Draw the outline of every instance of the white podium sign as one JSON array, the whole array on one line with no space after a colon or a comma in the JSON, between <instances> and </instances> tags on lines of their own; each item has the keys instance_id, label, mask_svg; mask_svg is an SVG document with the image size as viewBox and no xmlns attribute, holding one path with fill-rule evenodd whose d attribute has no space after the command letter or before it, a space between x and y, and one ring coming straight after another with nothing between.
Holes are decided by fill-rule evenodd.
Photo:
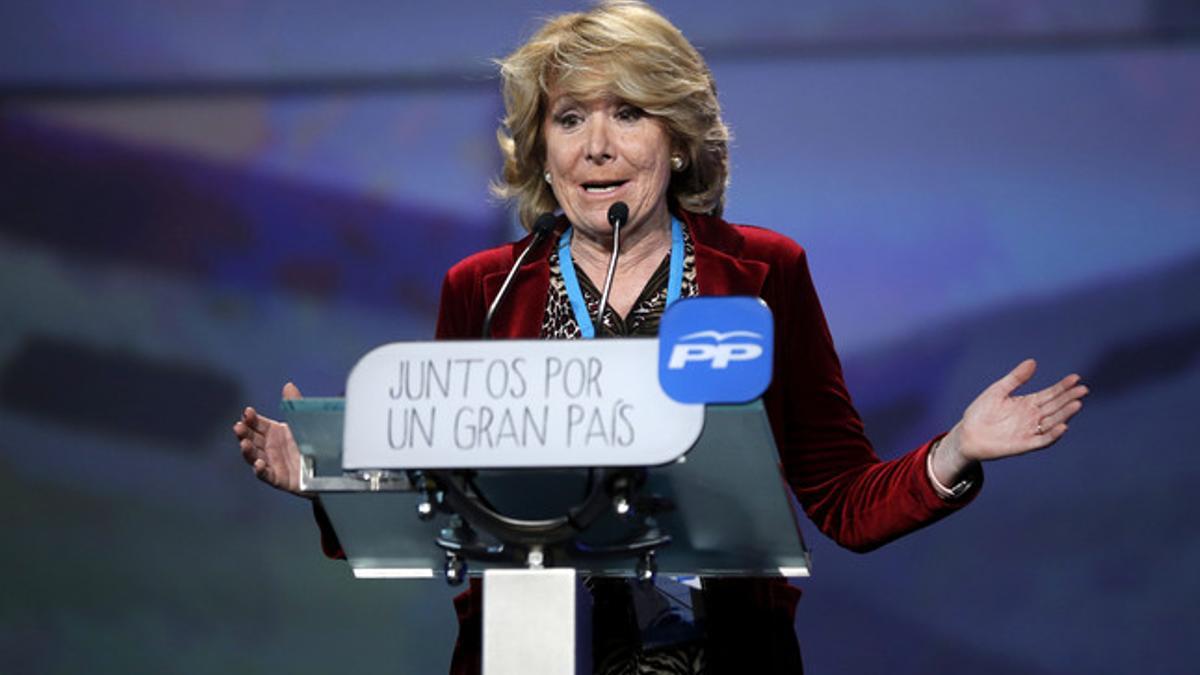
<instances>
[{"instance_id":1,"label":"white podium sign","mask_svg":"<svg viewBox=\"0 0 1200 675\"><path fill-rule=\"evenodd\" d=\"M556 341L514 340L479 342L446 341L394 343L372 350L354 366L347 383L342 467L348 470L640 466L666 464L685 454L695 443L703 427L704 405L685 405L669 399L658 384L658 339Z\"/></svg>"}]
</instances>

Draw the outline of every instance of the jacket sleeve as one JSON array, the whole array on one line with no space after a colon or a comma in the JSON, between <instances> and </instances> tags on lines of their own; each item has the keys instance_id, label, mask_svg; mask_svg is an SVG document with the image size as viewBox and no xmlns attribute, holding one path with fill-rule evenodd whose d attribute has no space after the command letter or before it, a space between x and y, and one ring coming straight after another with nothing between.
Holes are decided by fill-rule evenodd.
<instances>
[{"instance_id":1,"label":"jacket sleeve","mask_svg":"<svg viewBox=\"0 0 1200 675\"><path fill-rule=\"evenodd\" d=\"M313 517L318 526L322 551L329 559L346 559L346 556L326 511L324 509L319 496L312 500Z\"/></svg>"},{"instance_id":2,"label":"jacket sleeve","mask_svg":"<svg viewBox=\"0 0 1200 675\"><path fill-rule=\"evenodd\" d=\"M464 261L451 268L444 277L441 290L435 333L435 339L439 340L477 337L481 336L483 319L486 311L480 271L477 266Z\"/></svg>"},{"instance_id":3,"label":"jacket sleeve","mask_svg":"<svg viewBox=\"0 0 1200 675\"><path fill-rule=\"evenodd\" d=\"M776 316L774 377L765 402L779 449L786 479L810 519L824 533L844 547L859 552L869 551L939 519L968 503L977 493L981 477L968 495L950 502L938 496L927 476L926 457L937 437L893 461L880 461L865 434L864 427L844 383L841 366L810 275L804 250L796 245L773 261L764 293Z\"/></svg>"}]
</instances>

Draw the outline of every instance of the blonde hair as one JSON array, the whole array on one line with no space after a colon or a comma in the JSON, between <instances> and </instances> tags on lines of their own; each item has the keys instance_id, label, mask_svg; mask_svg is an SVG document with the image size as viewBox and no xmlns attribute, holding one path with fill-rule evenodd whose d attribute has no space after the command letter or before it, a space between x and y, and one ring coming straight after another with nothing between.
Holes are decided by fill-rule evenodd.
<instances>
[{"instance_id":1,"label":"blonde hair","mask_svg":"<svg viewBox=\"0 0 1200 675\"><path fill-rule=\"evenodd\" d=\"M539 214L557 209L559 205L543 177L545 153L542 125L551 88L584 101L605 94L613 95L662 120L669 131L673 150L685 156L684 169L673 173L667 192L671 207L697 213L721 215L728 176L729 131L722 120L714 80L702 57L675 26L645 3L632 0L604 1L586 12L564 14L547 20L537 33L513 53L499 62L506 116L496 135L505 160L501 177L491 186L495 196L515 202L521 223L528 230Z\"/></svg>"}]
</instances>

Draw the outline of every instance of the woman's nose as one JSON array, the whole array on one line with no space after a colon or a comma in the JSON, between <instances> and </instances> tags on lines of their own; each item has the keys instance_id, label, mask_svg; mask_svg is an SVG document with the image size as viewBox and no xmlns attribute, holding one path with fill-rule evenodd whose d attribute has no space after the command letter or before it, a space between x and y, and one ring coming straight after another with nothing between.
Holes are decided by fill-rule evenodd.
<instances>
[{"instance_id":1,"label":"woman's nose","mask_svg":"<svg viewBox=\"0 0 1200 675\"><path fill-rule=\"evenodd\" d=\"M604 115L598 115L589 123L587 141L587 160L596 163L603 163L612 159L611 148L611 131L609 127L609 122Z\"/></svg>"}]
</instances>

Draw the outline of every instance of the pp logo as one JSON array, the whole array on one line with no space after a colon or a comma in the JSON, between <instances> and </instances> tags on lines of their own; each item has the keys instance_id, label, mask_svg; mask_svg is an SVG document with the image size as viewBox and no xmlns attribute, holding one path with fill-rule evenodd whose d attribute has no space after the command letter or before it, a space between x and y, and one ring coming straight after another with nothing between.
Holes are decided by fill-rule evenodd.
<instances>
[{"instance_id":1,"label":"pp logo","mask_svg":"<svg viewBox=\"0 0 1200 675\"><path fill-rule=\"evenodd\" d=\"M745 297L701 297L676 302L663 314L659 334L659 382L667 396L684 403L739 403L756 399L768 387L771 378L773 343L773 322L770 311L760 299Z\"/></svg>"},{"instance_id":2,"label":"pp logo","mask_svg":"<svg viewBox=\"0 0 1200 675\"><path fill-rule=\"evenodd\" d=\"M705 330L682 336L672 349L667 368L671 370L683 369L688 362L707 363L712 369L726 369L731 361L744 361L756 359L763 353L761 342L765 336L751 331L733 331L726 333L720 333L714 330Z\"/></svg>"}]
</instances>

